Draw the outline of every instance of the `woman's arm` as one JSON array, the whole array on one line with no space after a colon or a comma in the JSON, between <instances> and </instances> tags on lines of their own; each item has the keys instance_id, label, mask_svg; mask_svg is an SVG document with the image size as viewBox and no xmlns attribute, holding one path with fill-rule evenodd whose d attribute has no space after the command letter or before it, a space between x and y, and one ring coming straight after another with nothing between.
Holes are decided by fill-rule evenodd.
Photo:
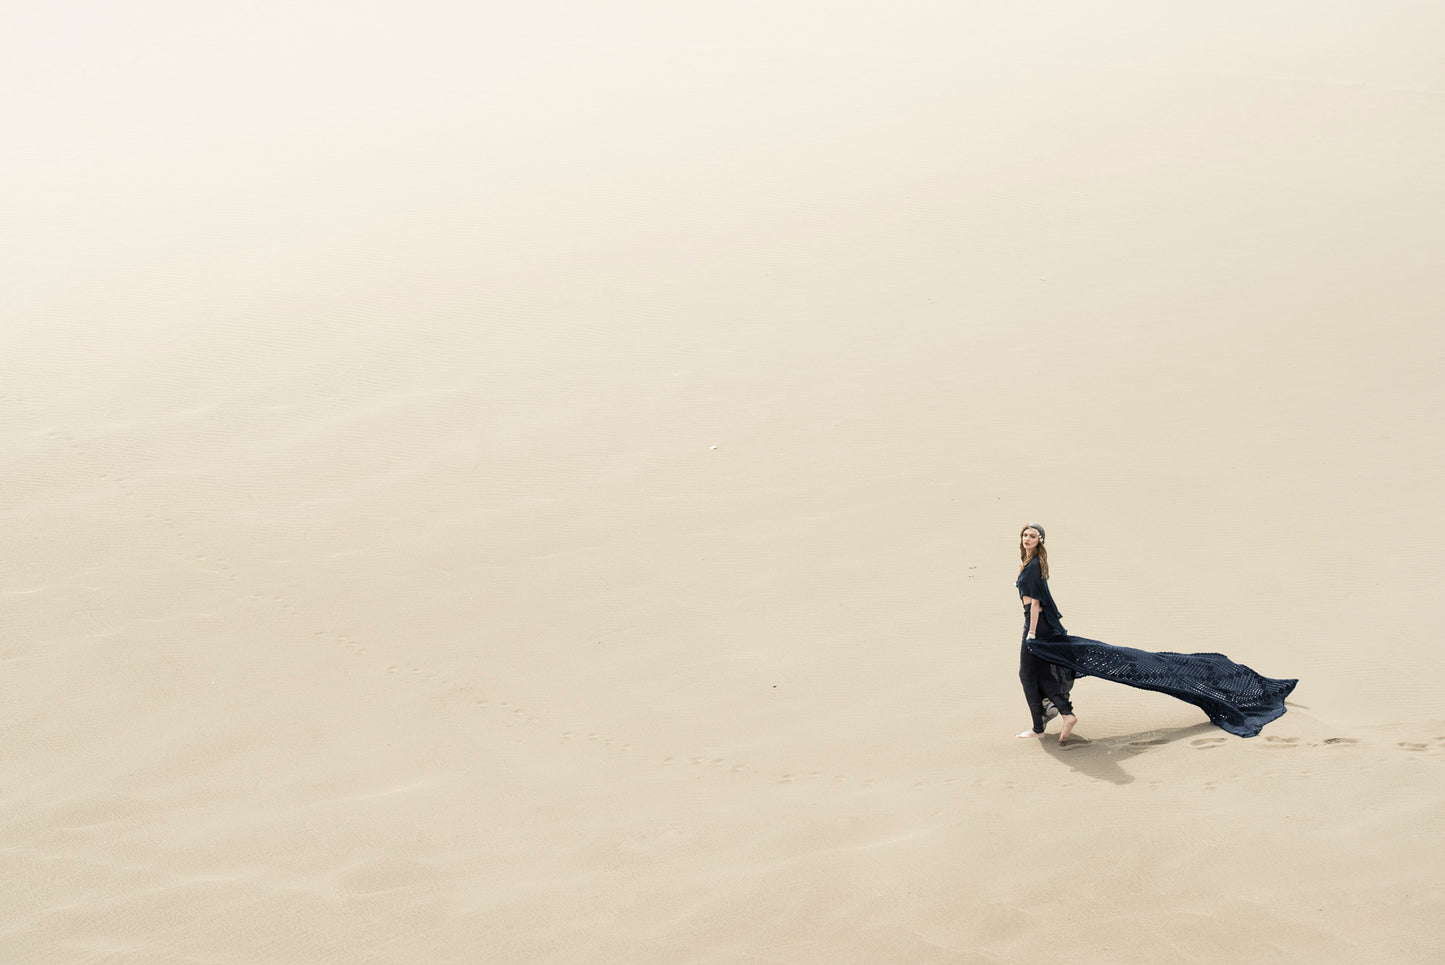
<instances>
[{"instance_id":1,"label":"woman's arm","mask_svg":"<svg viewBox=\"0 0 1445 965\"><path fill-rule=\"evenodd\" d=\"M1041 613L1041 601L1035 598L1024 596L1021 601L1029 608L1029 629L1027 635L1030 639L1036 637L1037 627Z\"/></svg>"}]
</instances>

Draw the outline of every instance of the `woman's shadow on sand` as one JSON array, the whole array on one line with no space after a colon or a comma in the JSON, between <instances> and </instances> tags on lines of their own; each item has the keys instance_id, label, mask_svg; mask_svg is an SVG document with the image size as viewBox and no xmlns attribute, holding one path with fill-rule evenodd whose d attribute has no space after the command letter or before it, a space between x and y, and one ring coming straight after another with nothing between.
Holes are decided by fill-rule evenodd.
<instances>
[{"instance_id":1,"label":"woman's shadow on sand","mask_svg":"<svg viewBox=\"0 0 1445 965\"><path fill-rule=\"evenodd\" d=\"M1055 735L1049 734L1038 741L1044 751L1066 764L1073 770L1090 778L1121 785L1132 783L1135 778L1122 768L1121 763L1158 747L1211 732L1220 733L1216 726L1208 721L1186 727L1157 729L1128 735L1090 740L1074 734L1066 744L1060 745Z\"/></svg>"}]
</instances>

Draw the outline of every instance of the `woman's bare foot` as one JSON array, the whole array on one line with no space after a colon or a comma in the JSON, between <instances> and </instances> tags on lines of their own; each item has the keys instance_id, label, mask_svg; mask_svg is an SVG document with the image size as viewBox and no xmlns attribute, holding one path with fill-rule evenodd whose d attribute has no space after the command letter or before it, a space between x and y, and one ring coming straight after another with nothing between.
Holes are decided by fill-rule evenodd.
<instances>
[{"instance_id":1,"label":"woman's bare foot","mask_svg":"<svg viewBox=\"0 0 1445 965\"><path fill-rule=\"evenodd\" d=\"M1070 714L1061 716L1062 725L1062 729L1060 734L1059 743L1063 744L1071 734L1078 721L1077 716Z\"/></svg>"},{"instance_id":2,"label":"woman's bare foot","mask_svg":"<svg viewBox=\"0 0 1445 965\"><path fill-rule=\"evenodd\" d=\"M1036 732L1032 730L1027 730L1016 735L1017 738L1041 738L1044 736L1044 732Z\"/></svg>"}]
</instances>

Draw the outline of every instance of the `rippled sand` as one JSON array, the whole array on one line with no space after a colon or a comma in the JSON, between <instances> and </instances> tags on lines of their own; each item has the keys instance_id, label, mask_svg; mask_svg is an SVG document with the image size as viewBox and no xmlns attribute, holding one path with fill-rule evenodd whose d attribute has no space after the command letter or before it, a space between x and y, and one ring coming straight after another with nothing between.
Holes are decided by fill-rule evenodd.
<instances>
[{"instance_id":1,"label":"rippled sand","mask_svg":"<svg viewBox=\"0 0 1445 965\"><path fill-rule=\"evenodd\" d=\"M1445 719L1439 700L1441 411L1445 20L1417 4L1293 4L1165 11L1150 3L955 6L927 1L892 8L555 6L497 15L458 5L144 11L118 21L101 8L28 14L0 48L23 93L10 119L5 270L0 688L0 960L38 963L877 963L1438 962ZM1076 741L1018 742L1016 532L1026 520L1048 526L1055 593L1071 631L1150 650L1221 651L1267 675L1301 678L1287 714L1254 740L1233 739L1172 699L1083 679Z\"/></svg>"}]
</instances>

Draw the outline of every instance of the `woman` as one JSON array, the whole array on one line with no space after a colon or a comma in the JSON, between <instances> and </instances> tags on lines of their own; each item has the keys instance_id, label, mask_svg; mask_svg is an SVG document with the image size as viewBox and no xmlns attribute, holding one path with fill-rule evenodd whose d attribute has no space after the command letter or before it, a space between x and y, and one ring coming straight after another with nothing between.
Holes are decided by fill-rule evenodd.
<instances>
[{"instance_id":1,"label":"woman","mask_svg":"<svg viewBox=\"0 0 1445 965\"><path fill-rule=\"evenodd\" d=\"M1020 738L1044 736L1046 722L1056 714L1062 717L1061 743L1065 743L1078 721L1069 698L1074 674L1063 666L1046 662L1030 652L1027 646L1042 632L1048 638L1064 638L1066 633L1047 585L1048 564L1043 527L1029 523L1020 533L1020 569L1016 583L1024 609L1024 637L1021 644L1019 676L1033 720L1032 729L1018 734Z\"/></svg>"},{"instance_id":2,"label":"woman","mask_svg":"<svg viewBox=\"0 0 1445 965\"><path fill-rule=\"evenodd\" d=\"M1265 725L1285 713L1284 700L1296 686L1298 680L1268 678L1217 653L1148 652L1068 635L1059 619L1060 615L1048 587L1049 568L1043 527L1030 523L1020 532L1020 571L1016 582L1026 613L1019 672L1034 724L1018 737L1042 737L1046 720L1046 700L1056 707L1063 721L1060 744L1067 740L1077 722L1068 694L1076 676L1093 676L1139 688L1165 693L1200 707L1218 727L1241 737L1255 737Z\"/></svg>"}]
</instances>

